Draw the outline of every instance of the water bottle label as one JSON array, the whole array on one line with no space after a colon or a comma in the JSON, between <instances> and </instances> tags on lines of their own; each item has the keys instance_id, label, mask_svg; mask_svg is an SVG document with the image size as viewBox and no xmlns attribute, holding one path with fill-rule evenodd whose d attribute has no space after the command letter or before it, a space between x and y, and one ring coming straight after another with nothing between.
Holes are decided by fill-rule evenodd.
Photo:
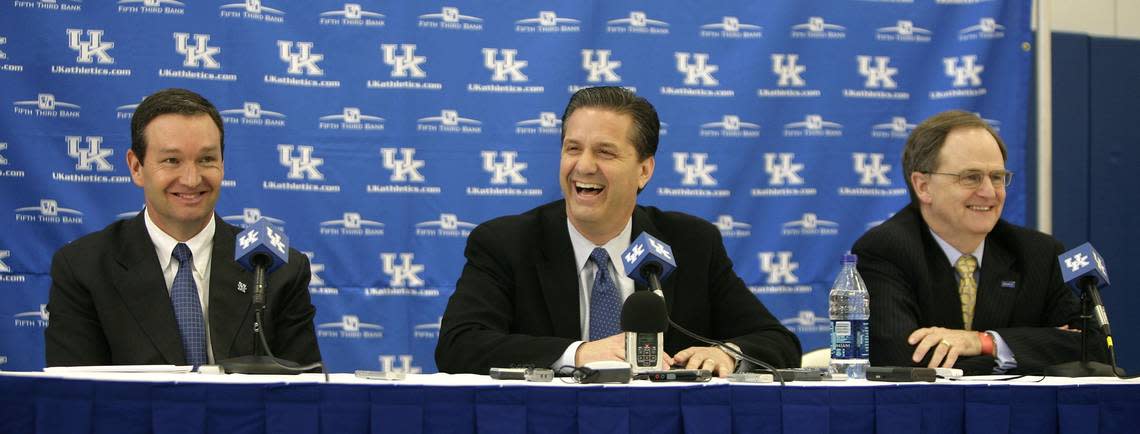
<instances>
[{"instance_id":1,"label":"water bottle label","mask_svg":"<svg viewBox=\"0 0 1140 434\"><path fill-rule=\"evenodd\" d=\"M831 325L831 358L836 360L855 359L869 359L869 322L865 320L832 320Z\"/></svg>"}]
</instances>

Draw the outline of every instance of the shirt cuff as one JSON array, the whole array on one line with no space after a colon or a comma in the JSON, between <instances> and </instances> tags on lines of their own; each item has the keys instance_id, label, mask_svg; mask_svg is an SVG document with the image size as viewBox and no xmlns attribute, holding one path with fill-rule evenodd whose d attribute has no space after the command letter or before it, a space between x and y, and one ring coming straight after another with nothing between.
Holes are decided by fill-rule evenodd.
<instances>
[{"instance_id":1,"label":"shirt cuff","mask_svg":"<svg viewBox=\"0 0 1140 434\"><path fill-rule=\"evenodd\" d=\"M560 358L555 361L551 368L557 372L562 366L576 366L575 363L577 348L585 342L581 341L575 341L566 349Z\"/></svg>"},{"instance_id":2,"label":"shirt cuff","mask_svg":"<svg viewBox=\"0 0 1140 434\"><path fill-rule=\"evenodd\" d=\"M1017 362L1012 351L997 331L987 330L986 333L989 333L994 339L996 365L994 369L994 373L1003 373L1017 367Z\"/></svg>"}]
</instances>

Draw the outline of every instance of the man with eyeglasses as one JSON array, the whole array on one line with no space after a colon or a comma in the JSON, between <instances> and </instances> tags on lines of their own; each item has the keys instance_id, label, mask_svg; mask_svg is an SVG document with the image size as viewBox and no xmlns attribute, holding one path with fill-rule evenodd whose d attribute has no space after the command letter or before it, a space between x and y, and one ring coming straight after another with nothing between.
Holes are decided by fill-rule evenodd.
<instances>
[{"instance_id":1,"label":"man with eyeglasses","mask_svg":"<svg viewBox=\"0 0 1140 434\"><path fill-rule=\"evenodd\" d=\"M853 251L858 257L858 268L870 292L871 324L871 365L878 366L958 367L969 373L1039 373L1045 366L1080 359L1079 301L1063 281L1056 257L1065 250L1060 242L1045 234L1008 223L1000 218L1012 174L1004 168L1007 154L1003 141L985 121L971 113L954 110L934 115L916 127L906 142L902 159L912 202L884 223L868 231L855 244Z\"/></svg>"}]
</instances>

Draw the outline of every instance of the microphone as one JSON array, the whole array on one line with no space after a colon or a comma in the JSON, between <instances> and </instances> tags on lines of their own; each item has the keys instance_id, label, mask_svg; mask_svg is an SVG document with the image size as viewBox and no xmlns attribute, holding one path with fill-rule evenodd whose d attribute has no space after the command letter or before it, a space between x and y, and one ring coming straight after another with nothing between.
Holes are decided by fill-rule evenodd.
<instances>
[{"instance_id":1,"label":"microphone","mask_svg":"<svg viewBox=\"0 0 1140 434\"><path fill-rule=\"evenodd\" d=\"M668 245L643 231L621 255L627 275L637 283L647 286L650 290L662 295L660 282L670 275L676 266L672 250Z\"/></svg>"},{"instance_id":2,"label":"microphone","mask_svg":"<svg viewBox=\"0 0 1140 434\"><path fill-rule=\"evenodd\" d=\"M1099 289L1108 287L1110 284L1103 258L1099 254L1090 244L1087 242L1060 255L1059 259L1063 279L1066 283L1084 292L1090 296L1093 304L1094 314L1097 322L1108 338L1109 345L1111 346L1111 335L1110 326Z\"/></svg>"},{"instance_id":3,"label":"microphone","mask_svg":"<svg viewBox=\"0 0 1140 434\"><path fill-rule=\"evenodd\" d=\"M237 235L235 246L235 259L244 269L255 272L253 299L254 307L259 311L265 307L265 276L275 271L288 262L289 241L283 230L276 228L263 217Z\"/></svg>"},{"instance_id":4,"label":"microphone","mask_svg":"<svg viewBox=\"0 0 1140 434\"><path fill-rule=\"evenodd\" d=\"M254 313L253 331L255 336L254 355L231 358L218 362L225 373L260 374L296 374L323 366L320 362L301 367L297 362L275 358L265 338L262 315L266 304L265 299L266 276L288 263L289 241L283 230L270 224L266 219L262 218L236 236L234 259L245 269L254 272L254 288L252 298ZM267 355L260 355L262 351Z\"/></svg>"},{"instance_id":5,"label":"microphone","mask_svg":"<svg viewBox=\"0 0 1140 434\"><path fill-rule=\"evenodd\" d=\"M622 308L620 320L621 329L625 332L625 341L626 359L632 366L632 375L647 371L659 371L664 369L664 360L660 356L663 346L663 334L668 325L666 310L664 299L656 294L642 291L631 294L625 301Z\"/></svg>"},{"instance_id":6,"label":"microphone","mask_svg":"<svg viewBox=\"0 0 1140 434\"><path fill-rule=\"evenodd\" d=\"M673 322L668 315L660 283L676 269L676 263L671 246L643 231L621 255L627 276L636 282L647 286L659 301L654 306L647 302L637 301L632 307L630 302L640 293L632 294L623 306L621 323L623 330L627 330L626 325L627 311L631 317L642 315L631 312L635 309L646 310L654 309L647 318L656 318L656 309L660 308L661 316L667 324L658 329L656 345L658 349L663 348L663 333L667 326L671 326L692 339L719 348L730 356L748 361L769 371L784 384L776 369L769 364L747 355L719 341L698 335ZM660 370L661 368L642 368L642 357L647 351L646 344L652 342L649 338L652 332L626 332L626 350L627 360L634 354L634 373L641 371ZM660 366L663 362L658 356L660 351L653 351L653 357L658 359L655 364Z\"/></svg>"}]
</instances>

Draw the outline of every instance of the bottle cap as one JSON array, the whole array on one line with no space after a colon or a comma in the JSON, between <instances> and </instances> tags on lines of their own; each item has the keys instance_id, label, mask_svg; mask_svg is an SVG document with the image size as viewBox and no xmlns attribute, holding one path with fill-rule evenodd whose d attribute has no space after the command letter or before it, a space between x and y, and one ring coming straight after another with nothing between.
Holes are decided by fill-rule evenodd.
<instances>
[{"instance_id":1,"label":"bottle cap","mask_svg":"<svg viewBox=\"0 0 1140 434\"><path fill-rule=\"evenodd\" d=\"M857 261L857 255L850 253L852 252L848 252L843 255L842 254L842 258L841 262L845 264L848 263L856 263Z\"/></svg>"}]
</instances>

